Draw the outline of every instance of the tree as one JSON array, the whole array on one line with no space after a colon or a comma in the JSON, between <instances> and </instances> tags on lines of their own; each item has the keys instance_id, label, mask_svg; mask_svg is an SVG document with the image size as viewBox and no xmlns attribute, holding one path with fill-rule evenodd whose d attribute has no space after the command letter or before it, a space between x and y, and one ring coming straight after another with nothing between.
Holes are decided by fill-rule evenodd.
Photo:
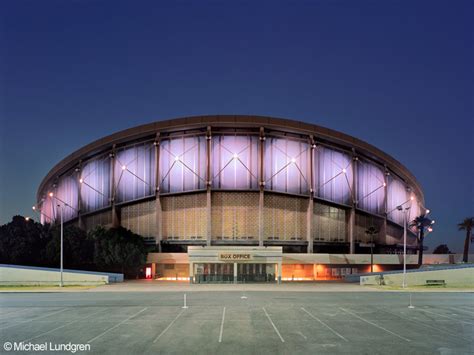
<instances>
[{"instance_id":1,"label":"tree","mask_svg":"<svg viewBox=\"0 0 474 355\"><path fill-rule=\"evenodd\" d=\"M63 246L64 250L64 268L87 269L93 269L94 257L94 242L90 239L85 231L73 225L64 226ZM43 258L48 265L52 267L58 267L60 260L60 226L56 225L50 231L51 237L43 252Z\"/></svg>"},{"instance_id":2,"label":"tree","mask_svg":"<svg viewBox=\"0 0 474 355\"><path fill-rule=\"evenodd\" d=\"M418 233L417 234L418 245L419 249L418 266L422 266L423 254L423 245L425 234L425 229L427 229L433 222L432 220L428 218L425 214L421 214L423 215L418 216L410 223L410 227L411 227L416 229Z\"/></svg>"},{"instance_id":3,"label":"tree","mask_svg":"<svg viewBox=\"0 0 474 355\"><path fill-rule=\"evenodd\" d=\"M464 230L466 231L466 235L464 244L463 261L463 262L467 263L468 261L468 255L469 249L470 239L472 235L472 229L474 225L474 217L469 217L464 219L464 221L458 224L458 228L460 231Z\"/></svg>"},{"instance_id":4,"label":"tree","mask_svg":"<svg viewBox=\"0 0 474 355\"><path fill-rule=\"evenodd\" d=\"M44 226L30 219L18 215L13 217L11 222L0 226L0 263L21 265L40 266L45 264L41 257L41 252L50 239L49 229L49 225Z\"/></svg>"},{"instance_id":5,"label":"tree","mask_svg":"<svg viewBox=\"0 0 474 355\"><path fill-rule=\"evenodd\" d=\"M378 234L379 232L374 226L370 226L365 232L367 236L368 235L370 236L371 254L371 272L373 272L373 255L374 239L374 235Z\"/></svg>"},{"instance_id":6,"label":"tree","mask_svg":"<svg viewBox=\"0 0 474 355\"><path fill-rule=\"evenodd\" d=\"M446 244L442 244L440 245L439 245L434 249L433 254L450 254L451 252Z\"/></svg>"},{"instance_id":7,"label":"tree","mask_svg":"<svg viewBox=\"0 0 474 355\"><path fill-rule=\"evenodd\" d=\"M103 271L116 272L121 272L129 277L133 277L137 275L139 270L146 262L147 251L142 237L122 227L106 229L102 227L99 227L94 230L90 234L94 241L94 260L97 267Z\"/></svg>"}]
</instances>

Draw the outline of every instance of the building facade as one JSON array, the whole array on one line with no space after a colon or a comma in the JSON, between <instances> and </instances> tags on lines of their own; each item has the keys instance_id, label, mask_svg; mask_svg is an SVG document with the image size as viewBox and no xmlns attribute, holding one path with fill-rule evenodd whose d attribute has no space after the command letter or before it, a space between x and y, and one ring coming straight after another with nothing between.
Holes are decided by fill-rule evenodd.
<instances>
[{"instance_id":1,"label":"building facade","mask_svg":"<svg viewBox=\"0 0 474 355\"><path fill-rule=\"evenodd\" d=\"M280 247L283 260L279 276L285 277L285 254L309 254L316 259L324 255L367 255L372 250L379 257L399 254L403 246L403 231L404 213L408 222L425 211L423 193L414 176L396 160L373 146L348 135L315 125L289 120L258 116L237 116L228 115L190 117L157 122L125 130L91 143L68 156L54 167L43 180L38 190L37 203L44 223L53 223L59 219L58 204L63 206L64 220L88 230L102 224L107 227L120 225L142 236L156 251L148 256L157 276L167 274L159 269L167 267L162 256L177 254L171 263L186 278L195 274L189 270L190 260L180 266L178 262L191 246L227 248L228 252L245 247L251 248ZM414 231L408 230L408 248L411 253L416 253L417 243ZM316 263L301 264L312 272L303 272L315 278ZM354 269L362 267L354 261L343 267ZM220 269L211 273L230 273L230 269Z\"/></svg>"}]
</instances>

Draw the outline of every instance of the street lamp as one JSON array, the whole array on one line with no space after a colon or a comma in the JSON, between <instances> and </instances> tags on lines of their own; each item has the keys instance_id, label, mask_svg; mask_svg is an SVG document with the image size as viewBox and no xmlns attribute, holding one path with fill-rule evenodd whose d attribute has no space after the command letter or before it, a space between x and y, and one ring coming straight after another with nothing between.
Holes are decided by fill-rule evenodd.
<instances>
[{"instance_id":1,"label":"street lamp","mask_svg":"<svg viewBox=\"0 0 474 355\"><path fill-rule=\"evenodd\" d=\"M59 204L57 205L60 210L60 221L61 225L60 230L60 287L63 287L63 212L64 206L63 206Z\"/></svg>"},{"instance_id":2,"label":"street lamp","mask_svg":"<svg viewBox=\"0 0 474 355\"><path fill-rule=\"evenodd\" d=\"M404 236L404 244L403 251L404 255L403 260L403 275L402 288L406 288L406 254L407 234L407 213L411 206L405 208L404 209L402 205L398 205L400 206L397 206L397 210L403 212L403 216Z\"/></svg>"}]
</instances>

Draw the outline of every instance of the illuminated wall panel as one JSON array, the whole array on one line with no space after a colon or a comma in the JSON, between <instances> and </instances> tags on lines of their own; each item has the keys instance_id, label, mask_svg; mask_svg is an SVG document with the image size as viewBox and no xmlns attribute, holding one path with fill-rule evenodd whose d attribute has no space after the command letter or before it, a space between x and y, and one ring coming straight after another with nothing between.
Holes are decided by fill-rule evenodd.
<instances>
[{"instance_id":1,"label":"illuminated wall panel","mask_svg":"<svg viewBox=\"0 0 474 355\"><path fill-rule=\"evenodd\" d=\"M352 201L353 169L352 158L349 154L321 146L318 146L315 151L314 174L315 179L314 183L315 189L315 196L331 201L349 205Z\"/></svg>"},{"instance_id":2,"label":"illuminated wall panel","mask_svg":"<svg viewBox=\"0 0 474 355\"><path fill-rule=\"evenodd\" d=\"M86 230L88 231L97 228L97 226L101 226L107 228L113 227L112 226L112 215L110 210L102 212L101 212L83 217L83 222Z\"/></svg>"},{"instance_id":3,"label":"illuminated wall panel","mask_svg":"<svg viewBox=\"0 0 474 355\"><path fill-rule=\"evenodd\" d=\"M222 135L212 137L212 144L212 187L218 189L258 189L258 137L254 136Z\"/></svg>"},{"instance_id":4,"label":"illuminated wall panel","mask_svg":"<svg viewBox=\"0 0 474 355\"><path fill-rule=\"evenodd\" d=\"M385 197L385 175L383 170L377 166L364 160L359 160L357 166L357 207L366 211L382 215L385 211L384 201Z\"/></svg>"},{"instance_id":5,"label":"illuminated wall panel","mask_svg":"<svg viewBox=\"0 0 474 355\"><path fill-rule=\"evenodd\" d=\"M121 208L121 225L125 228L143 237L147 238L156 237L157 233L156 232L156 201L153 200L140 203L129 205Z\"/></svg>"},{"instance_id":6,"label":"illuminated wall panel","mask_svg":"<svg viewBox=\"0 0 474 355\"><path fill-rule=\"evenodd\" d=\"M162 227L163 239L176 240L206 240L207 223L206 202L206 193L197 193L195 194L190 194L171 196L164 196L161 201L162 205Z\"/></svg>"},{"instance_id":7,"label":"illuminated wall panel","mask_svg":"<svg viewBox=\"0 0 474 355\"><path fill-rule=\"evenodd\" d=\"M61 177L58 182L55 194L55 199L57 204L64 206L63 211L63 217L65 221L75 218L78 214L79 180L78 182L77 174L73 173L72 175L66 176ZM57 214L58 221L60 217L58 209Z\"/></svg>"},{"instance_id":8,"label":"illuminated wall panel","mask_svg":"<svg viewBox=\"0 0 474 355\"><path fill-rule=\"evenodd\" d=\"M269 240L306 240L308 199L274 194L266 194L264 198L264 239Z\"/></svg>"},{"instance_id":9,"label":"illuminated wall panel","mask_svg":"<svg viewBox=\"0 0 474 355\"><path fill-rule=\"evenodd\" d=\"M155 152L154 145L150 142L148 142L117 150L116 156L115 173L116 188L115 193L116 202L123 202L138 199L155 194L155 177L156 173L155 162Z\"/></svg>"},{"instance_id":10,"label":"illuminated wall panel","mask_svg":"<svg viewBox=\"0 0 474 355\"><path fill-rule=\"evenodd\" d=\"M189 137L172 138L161 141L160 148L160 188L162 193L188 191L202 189L206 189L206 140L204 136L193 136Z\"/></svg>"},{"instance_id":11,"label":"illuminated wall panel","mask_svg":"<svg viewBox=\"0 0 474 355\"><path fill-rule=\"evenodd\" d=\"M252 240L258 240L259 216L259 194L247 192L214 192L212 196L212 238L219 240L233 240L237 239Z\"/></svg>"},{"instance_id":12,"label":"illuminated wall panel","mask_svg":"<svg viewBox=\"0 0 474 355\"><path fill-rule=\"evenodd\" d=\"M403 225L403 212L397 210L397 206L403 205L404 208L410 206L410 196L407 191L405 183L398 179L392 176L388 176L387 201L387 218L392 221L400 225Z\"/></svg>"},{"instance_id":13,"label":"illuminated wall panel","mask_svg":"<svg viewBox=\"0 0 474 355\"><path fill-rule=\"evenodd\" d=\"M315 202L313 210L313 238L315 242L321 241L326 242L342 242L346 241L346 212L344 209Z\"/></svg>"},{"instance_id":14,"label":"illuminated wall panel","mask_svg":"<svg viewBox=\"0 0 474 355\"><path fill-rule=\"evenodd\" d=\"M275 191L299 194L309 194L309 180L308 164L310 155L309 144L304 142L294 140L285 138L267 137L265 141L264 163L265 175L265 189Z\"/></svg>"},{"instance_id":15,"label":"illuminated wall panel","mask_svg":"<svg viewBox=\"0 0 474 355\"><path fill-rule=\"evenodd\" d=\"M40 220L42 224L48 223L52 223L55 221L56 211L57 209L53 198L49 196L47 191L45 195L40 207Z\"/></svg>"},{"instance_id":16,"label":"illuminated wall panel","mask_svg":"<svg viewBox=\"0 0 474 355\"><path fill-rule=\"evenodd\" d=\"M82 212L88 212L93 211L110 205L110 171L111 167L110 158L108 155L94 159L84 164L81 170L80 177L80 191L82 203Z\"/></svg>"}]
</instances>

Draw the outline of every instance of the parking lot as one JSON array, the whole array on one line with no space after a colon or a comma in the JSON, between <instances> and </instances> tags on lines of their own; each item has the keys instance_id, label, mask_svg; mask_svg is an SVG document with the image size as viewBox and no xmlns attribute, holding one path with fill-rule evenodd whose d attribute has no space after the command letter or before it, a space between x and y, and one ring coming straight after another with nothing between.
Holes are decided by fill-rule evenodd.
<instances>
[{"instance_id":1,"label":"parking lot","mask_svg":"<svg viewBox=\"0 0 474 355\"><path fill-rule=\"evenodd\" d=\"M188 308L183 308L183 292L139 292L110 293L93 292L55 293L0 293L0 344L2 353L14 353L5 351L4 343L61 344L90 344L90 353L128 354L137 353L240 353L279 354L302 353L419 354L474 354L474 293L412 293L413 308L409 308L409 294L397 292L318 293L296 292L243 292L186 292Z\"/></svg>"}]
</instances>

